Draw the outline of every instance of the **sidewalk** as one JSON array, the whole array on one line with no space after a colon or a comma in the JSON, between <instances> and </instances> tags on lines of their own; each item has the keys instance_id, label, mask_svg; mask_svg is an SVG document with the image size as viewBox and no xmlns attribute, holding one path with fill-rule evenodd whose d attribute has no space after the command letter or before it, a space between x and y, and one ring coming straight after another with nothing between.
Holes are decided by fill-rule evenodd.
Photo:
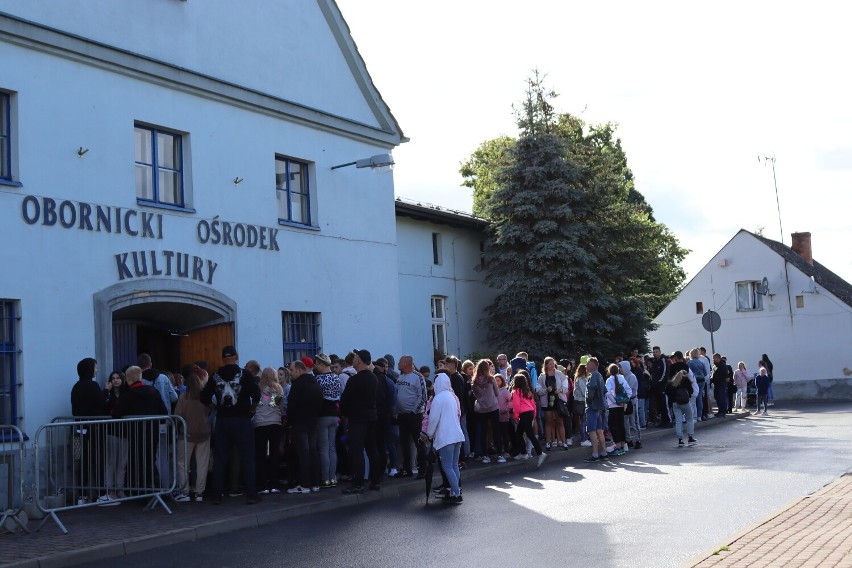
<instances>
[{"instance_id":1,"label":"sidewalk","mask_svg":"<svg viewBox=\"0 0 852 568\"><path fill-rule=\"evenodd\" d=\"M798 500L783 510L775 513L736 536L728 543L702 555L700 562L690 561L686 566L703 568L712 567L716 568L741 566L760 567L852 567L852 474L847 474L814 493Z\"/></svg>"},{"instance_id":2,"label":"sidewalk","mask_svg":"<svg viewBox=\"0 0 852 568\"><path fill-rule=\"evenodd\" d=\"M143 502L133 501L110 507L92 507L62 512L58 515L70 533L64 536L52 520L48 520L39 532L34 531L41 521L29 520L29 534L0 534L0 568L56 568L115 557L226 533L235 530L267 524L291 518L413 494L424 494L424 481L409 479L386 479L380 491L368 491L360 495L343 495L340 489L327 489L308 495L269 494L257 505L246 505L244 497L224 498L221 505L215 507L208 501L200 503L168 503L174 514L169 516L161 507L143 513ZM536 459L509 462L505 464L471 462L461 475L465 481L534 469ZM587 455L589 448L575 446L567 450L549 452L547 463L566 461ZM647 440L674 435L672 430L650 428L642 431L642 439ZM731 419L746 417L746 412L727 419L696 423L696 429L728 423ZM630 452L624 459L630 459L634 454ZM638 456L646 450L638 450Z\"/></svg>"}]
</instances>

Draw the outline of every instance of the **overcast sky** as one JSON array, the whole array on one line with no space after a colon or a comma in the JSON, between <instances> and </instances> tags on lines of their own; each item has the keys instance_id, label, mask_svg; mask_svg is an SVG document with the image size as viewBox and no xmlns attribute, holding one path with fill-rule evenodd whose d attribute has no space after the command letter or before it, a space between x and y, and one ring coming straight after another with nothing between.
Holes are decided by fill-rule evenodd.
<instances>
[{"instance_id":1,"label":"overcast sky","mask_svg":"<svg viewBox=\"0 0 852 568\"><path fill-rule=\"evenodd\" d=\"M548 75L546 84L560 94L555 103L557 110L582 116L587 122L615 122L639 190L690 253L684 266L691 277L740 229L764 228L765 237L781 240L772 169L758 161L758 156L775 156L784 240L789 246L791 231L812 232L814 258L852 283L852 82L850 71L852 6L845 3L719 2L702 4L681 2L571 2L563 0L434 0L425 4L392 0L337 0L377 88L411 141L394 150L396 195L470 212L471 191L461 186L459 166L481 142L501 135L517 135L512 106L522 99L526 79L535 67Z\"/></svg>"}]
</instances>

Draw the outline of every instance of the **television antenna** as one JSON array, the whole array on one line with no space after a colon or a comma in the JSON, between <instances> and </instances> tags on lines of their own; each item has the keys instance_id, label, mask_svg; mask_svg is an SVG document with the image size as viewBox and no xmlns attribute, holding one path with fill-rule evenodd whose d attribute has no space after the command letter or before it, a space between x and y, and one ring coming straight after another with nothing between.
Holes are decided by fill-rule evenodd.
<instances>
[{"instance_id":1,"label":"television antenna","mask_svg":"<svg viewBox=\"0 0 852 568\"><path fill-rule=\"evenodd\" d=\"M784 235L781 219L780 202L777 185L777 180L775 167L776 158L774 154L770 156L758 156L758 161L764 163L764 165L771 163L774 185L778 215L779 225L779 229L781 233L781 242L783 245Z\"/></svg>"}]
</instances>

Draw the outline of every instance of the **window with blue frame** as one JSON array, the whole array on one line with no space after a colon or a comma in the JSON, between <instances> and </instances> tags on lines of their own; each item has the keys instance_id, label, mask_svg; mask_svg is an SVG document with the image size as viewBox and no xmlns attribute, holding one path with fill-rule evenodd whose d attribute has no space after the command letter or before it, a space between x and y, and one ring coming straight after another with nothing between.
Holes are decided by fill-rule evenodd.
<instances>
[{"instance_id":1,"label":"window with blue frame","mask_svg":"<svg viewBox=\"0 0 852 568\"><path fill-rule=\"evenodd\" d=\"M17 337L20 318L18 314L19 302L15 300L0 299L0 425L10 425L19 426L21 418L18 407L19 383L18 370L19 350Z\"/></svg>"},{"instance_id":2,"label":"window with blue frame","mask_svg":"<svg viewBox=\"0 0 852 568\"><path fill-rule=\"evenodd\" d=\"M300 360L304 355L312 358L322 351L320 320L320 313L308 312L282 312L283 359L286 365L294 361Z\"/></svg>"},{"instance_id":3,"label":"window with blue frame","mask_svg":"<svg viewBox=\"0 0 852 568\"><path fill-rule=\"evenodd\" d=\"M163 205L182 208L186 206L184 195L182 135L151 127L135 124L135 179L137 200L142 204Z\"/></svg>"},{"instance_id":4,"label":"window with blue frame","mask_svg":"<svg viewBox=\"0 0 852 568\"><path fill-rule=\"evenodd\" d=\"M11 141L10 96L8 93L0 92L0 179L8 180L12 180L11 163Z\"/></svg>"},{"instance_id":5,"label":"window with blue frame","mask_svg":"<svg viewBox=\"0 0 852 568\"><path fill-rule=\"evenodd\" d=\"M275 164L276 194L280 221L306 225L312 225L308 164L276 155Z\"/></svg>"}]
</instances>

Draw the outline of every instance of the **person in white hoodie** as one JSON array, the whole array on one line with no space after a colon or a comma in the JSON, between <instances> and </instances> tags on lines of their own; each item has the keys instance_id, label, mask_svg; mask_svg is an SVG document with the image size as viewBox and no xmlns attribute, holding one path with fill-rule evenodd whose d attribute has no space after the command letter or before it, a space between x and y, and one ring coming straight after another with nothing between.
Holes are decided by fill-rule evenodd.
<instances>
[{"instance_id":1,"label":"person in white hoodie","mask_svg":"<svg viewBox=\"0 0 852 568\"><path fill-rule=\"evenodd\" d=\"M459 483L460 479L459 458L462 445L464 441L464 435L460 425L461 408L460 403L452 390L450 379L443 373L436 377L434 385L435 394L431 406L426 434L432 440L433 446L439 456L441 465L449 481L450 491L446 498L449 503L460 504L462 500Z\"/></svg>"},{"instance_id":2,"label":"person in white hoodie","mask_svg":"<svg viewBox=\"0 0 852 568\"><path fill-rule=\"evenodd\" d=\"M540 407L544 410L546 450L560 448L567 449L563 419L557 410L557 398L567 405L568 396L570 389L570 383L563 373L556 368L556 360L552 357L545 357L542 372L538 376L536 392L539 396Z\"/></svg>"},{"instance_id":3,"label":"person in white hoodie","mask_svg":"<svg viewBox=\"0 0 852 568\"><path fill-rule=\"evenodd\" d=\"M624 377L619 373L620 367L613 363L607 368L609 376L606 381L606 401L609 412L608 417L608 425L615 447L612 453L617 456L624 455L626 452L624 448L626 439L624 419L624 410L626 403L633 396L633 392Z\"/></svg>"}]
</instances>

